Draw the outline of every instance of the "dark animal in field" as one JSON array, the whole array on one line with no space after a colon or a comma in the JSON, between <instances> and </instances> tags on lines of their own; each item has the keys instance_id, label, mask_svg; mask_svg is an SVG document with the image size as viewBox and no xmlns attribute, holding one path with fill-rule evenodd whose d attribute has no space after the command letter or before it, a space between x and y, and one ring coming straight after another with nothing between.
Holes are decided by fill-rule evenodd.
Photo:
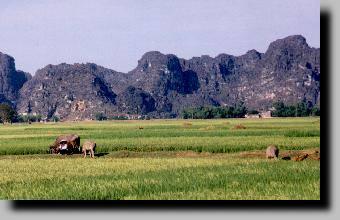
<instances>
[{"instance_id":1,"label":"dark animal in field","mask_svg":"<svg viewBox=\"0 0 340 220\"><path fill-rule=\"evenodd\" d=\"M281 158L283 160L291 160L291 157L290 156L286 156Z\"/></svg>"},{"instance_id":2,"label":"dark animal in field","mask_svg":"<svg viewBox=\"0 0 340 220\"><path fill-rule=\"evenodd\" d=\"M91 158L94 158L94 154L96 146L96 143L92 141L85 141L82 147L83 156L85 159L87 151L91 152L90 153Z\"/></svg>"},{"instance_id":3,"label":"dark animal in field","mask_svg":"<svg viewBox=\"0 0 340 220\"><path fill-rule=\"evenodd\" d=\"M279 149L274 145L269 145L267 149L266 150L266 158L269 159L273 159L271 158L278 159L279 151Z\"/></svg>"},{"instance_id":4,"label":"dark animal in field","mask_svg":"<svg viewBox=\"0 0 340 220\"><path fill-rule=\"evenodd\" d=\"M53 154L64 153L71 154L76 153L80 153L80 138L78 135L72 134L68 134L66 135L62 135L57 137L55 141L50 147L50 153ZM66 149L62 149L62 145L63 145L66 144Z\"/></svg>"}]
</instances>

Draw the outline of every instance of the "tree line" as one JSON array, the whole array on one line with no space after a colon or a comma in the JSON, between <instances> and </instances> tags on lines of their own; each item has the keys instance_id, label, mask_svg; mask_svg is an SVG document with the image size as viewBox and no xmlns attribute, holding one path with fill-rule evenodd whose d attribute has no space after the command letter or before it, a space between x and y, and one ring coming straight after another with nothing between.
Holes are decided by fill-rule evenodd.
<instances>
[{"instance_id":1,"label":"tree line","mask_svg":"<svg viewBox=\"0 0 340 220\"><path fill-rule=\"evenodd\" d=\"M232 106L206 106L190 108L187 108L182 111L180 116L185 119L201 119L224 118L243 118L247 114L258 114L259 111L253 109L249 111L243 102L239 102ZM294 105L288 105L281 101L273 103L273 109L271 113L271 117L299 117L316 116L320 116L320 109L318 106L314 106L309 102L302 101ZM39 114L37 115L18 115L14 108L9 105L5 104L0 104L0 123L28 122L38 122L42 120L43 116ZM107 117L102 113L96 113L96 120L107 120L111 119L118 120L126 120L129 119L125 116L115 116L111 118ZM51 121L58 122L59 120L58 116L54 116L48 120ZM151 119L147 116L145 116L140 119Z\"/></svg>"},{"instance_id":2,"label":"tree line","mask_svg":"<svg viewBox=\"0 0 340 220\"><path fill-rule=\"evenodd\" d=\"M201 107L187 108L182 111L181 117L185 119L201 119L224 118L243 118L247 114L258 114L261 112L258 110L248 110L242 101L233 106L219 106L215 107L213 106ZM309 102L302 101L294 105L289 105L285 104L281 101L273 103L272 107L271 116L274 117L301 117L316 116L320 116L320 109L318 106L314 106Z\"/></svg>"},{"instance_id":3,"label":"tree line","mask_svg":"<svg viewBox=\"0 0 340 220\"><path fill-rule=\"evenodd\" d=\"M212 106L202 107L197 107L184 109L182 112L181 117L185 119L202 119L223 118L240 118L245 117L243 116L249 112L243 102L239 102L233 106L220 106L216 107Z\"/></svg>"},{"instance_id":4,"label":"tree line","mask_svg":"<svg viewBox=\"0 0 340 220\"><path fill-rule=\"evenodd\" d=\"M276 109L271 112L272 117L299 117L316 116L320 116L320 109L317 105L313 106L312 103L303 101L298 103L295 105L287 105L282 102L283 101L278 101L273 104L274 109Z\"/></svg>"},{"instance_id":5,"label":"tree line","mask_svg":"<svg viewBox=\"0 0 340 220\"><path fill-rule=\"evenodd\" d=\"M19 115L13 107L7 104L0 104L0 123L22 123L39 122L43 120L43 115L39 114L33 115L30 114L26 115ZM49 120L50 121L58 122L59 120L60 119L56 116L52 116Z\"/></svg>"}]
</instances>

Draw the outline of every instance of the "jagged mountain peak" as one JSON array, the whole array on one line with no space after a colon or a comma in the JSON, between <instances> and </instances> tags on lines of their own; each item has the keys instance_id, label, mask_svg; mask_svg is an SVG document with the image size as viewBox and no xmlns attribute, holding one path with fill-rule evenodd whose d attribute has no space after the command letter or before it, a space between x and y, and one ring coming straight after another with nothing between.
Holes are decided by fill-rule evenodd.
<instances>
[{"instance_id":1,"label":"jagged mountain peak","mask_svg":"<svg viewBox=\"0 0 340 220\"><path fill-rule=\"evenodd\" d=\"M0 52L0 102L7 102L5 103L16 105L16 103L18 96L19 91L26 81L27 81L31 78L30 74L16 69L15 65L15 61L13 57L6 54Z\"/></svg>"},{"instance_id":2,"label":"jagged mountain peak","mask_svg":"<svg viewBox=\"0 0 340 220\"><path fill-rule=\"evenodd\" d=\"M276 40L270 44L266 52L266 54L271 52L281 50L279 51L286 50L291 50L296 51L304 49L309 48L309 46L306 41L305 37L304 37L301 35L293 35L280 39Z\"/></svg>"},{"instance_id":3,"label":"jagged mountain peak","mask_svg":"<svg viewBox=\"0 0 340 220\"><path fill-rule=\"evenodd\" d=\"M65 63L61 63L59 64L54 64L56 65L50 64L46 65L45 67L37 70L36 74L38 74L42 72L51 74L56 73L61 73L74 69L87 71L91 72L92 71L96 71L97 69L101 69L105 68L94 63L77 63L71 64Z\"/></svg>"},{"instance_id":4,"label":"jagged mountain peak","mask_svg":"<svg viewBox=\"0 0 340 220\"><path fill-rule=\"evenodd\" d=\"M11 56L7 54L0 52L0 64L2 64L1 66L2 68L7 67L13 67L15 66L14 62L14 58ZM5 63L6 65L6 66L4 65Z\"/></svg>"},{"instance_id":5,"label":"jagged mountain peak","mask_svg":"<svg viewBox=\"0 0 340 220\"><path fill-rule=\"evenodd\" d=\"M146 53L145 53L138 62L138 65L136 69L139 71L146 71L144 72L153 71L157 71L161 69L161 70L178 68L179 64L179 59L176 55L170 54L164 54L158 51L151 51ZM177 64L177 67L173 66Z\"/></svg>"}]
</instances>

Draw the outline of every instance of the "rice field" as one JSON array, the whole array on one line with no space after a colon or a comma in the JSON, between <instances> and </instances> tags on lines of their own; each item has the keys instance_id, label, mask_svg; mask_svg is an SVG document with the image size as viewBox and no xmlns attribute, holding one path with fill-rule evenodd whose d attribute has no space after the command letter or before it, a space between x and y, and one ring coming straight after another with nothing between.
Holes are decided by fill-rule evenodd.
<instances>
[{"instance_id":1,"label":"rice field","mask_svg":"<svg viewBox=\"0 0 340 220\"><path fill-rule=\"evenodd\" d=\"M280 156L296 154L301 151L320 150L320 118L312 117L308 118L238 119L200 120L155 120L133 121L73 122L0 125L0 199L98 199L112 200L157 199L233 200L320 200L320 161L308 159L300 162L280 160L266 160L264 154L266 147L270 144L276 144L280 150ZM94 140L98 145L95 159L83 158L79 155L48 155L49 146L59 134L77 133L81 138L81 144L87 139Z\"/></svg>"}]
</instances>

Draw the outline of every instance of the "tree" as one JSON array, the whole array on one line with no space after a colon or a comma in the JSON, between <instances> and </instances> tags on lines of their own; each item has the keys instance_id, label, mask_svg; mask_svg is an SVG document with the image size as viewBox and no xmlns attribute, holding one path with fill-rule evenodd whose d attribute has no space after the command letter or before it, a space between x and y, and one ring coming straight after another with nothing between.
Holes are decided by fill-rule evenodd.
<instances>
[{"instance_id":1,"label":"tree","mask_svg":"<svg viewBox=\"0 0 340 220\"><path fill-rule=\"evenodd\" d=\"M296 111L296 115L297 117L301 117L308 116L310 111L309 110L307 106L307 103L305 102L301 102L297 104Z\"/></svg>"},{"instance_id":2,"label":"tree","mask_svg":"<svg viewBox=\"0 0 340 220\"><path fill-rule=\"evenodd\" d=\"M286 116L285 111L285 106L283 102L282 101L278 101L278 102L273 103L273 107L276 109L272 112L272 116L275 117L284 117Z\"/></svg>"},{"instance_id":3,"label":"tree","mask_svg":"<svg viewBox=\"0 0 340 220\"><path fill-rule=\"evenodd\" d=\"M239 118L241 118L245 116L246 113L247 115L247 109L243 101L239 101L241 102L237 102L235 106L234 113L234 117Z\"/></svg>"},{"instance_id":4,"label":"tree","mask_svg":"<svg viewBox=\"0 0 340 220\"><path fill-rule=\"evenodd\" d=\"M194 108L186 108L188 109L184 109L182 112L182 115L183 119L187 119L191 118L192 119L194 118L194 114L196 111L196 109Z\"/></svg>"},{"instance_id":5,"label":"tree","mask_svg":"<svg viewBox=\"0 0 340 220\"><path fill-rule=\"evenodd\" d=\"M320 108L319 108L316 106L314 106L311 110L311 115L314 116L320 116Z\"/></svg>"},{"instance_id":6,"label":"tree","mask_svg":"<svg viewBox=\"0 0 340 220\"><path fill-rule=\"evenodd\" d=\"M100 112L101 113L96 113L95 117L97 121L100 121L107 120L107 117L104 113Z\"/></svg>"},{"instance_id":7,"label":"tree","mask_svg":"<svg viewBox=\"0 0 340 220\"><path fill-rule=\"evenodd\" d=\"M297 115L297 111L295 106L286 106L283 113L283 117L296 117Z\"/></svg>"},{"instance_id":8,"label":"tree","mask_svg":"<svg viewBox=\"0 0 340 220\"><path fill-rule=\"evenodd\" d=\"M247 112L247 109L242 101L233 106L223 106L225 107L220 106L216 107L212 106L200 107L184 109L182 112L182 117L185 119L191 118L192 119L201 119L222 118L239 118L244 117Z\"/></svg>"},{"instance_id":9,"label":"tree","mask_svg":"<svg viewBox=\"0 0 340 220\"><path fill-rule=\"evenodd\" d=\"M35 121L38 122L40 122L42 120L43 116L41 114L37 114L35 117Z\"/></svg>"},{"instance_id":10,"label":"tree","mask_svg":"<svg viewBox=\"0 0 340 220\"><path fill-rule=\"evenodd\" d=\"M257 110L251 109L253 110L249 110L248 113L249 114L257 114L261 113Z\"/></svg>"},{"instance_id":11,"label":"tree","mask_svg":"<svg viewBox=\"0 0 340 220\"><path fill-rule=\"evenodd\" d=\"M212 108L211 112L212 116L212 117L217 118L222 118L223 114L222 115L223 109L220 107L216 107L218 108Z\"/></svg>"},{"instance_id":12,"label":"tree","mask_svg":"<svg viewBox=\"0 0 340 220\"><path fill-rule=\"evenodd\" d=\"M0 122L3 123L13 123L17 118L17 112L10 106L6 104L0 104Z\"/></svg>"},{"instance_id":13,"label":"tree","mask_svg":"<svg viewBox=\"0 0 340 220\"><path fill-rule=\"evenodd\" d=\"M276 109L272 112L272 117L299 117L316 116L320 115L320 109L314 105L314 108L311 102L302 101L294 105L286 105L281 101L280 101L278 102L273 103L273 107Z\"/></svg>"},{"instance_id":14,"label":"tree","mask_svg":"<svg viewBox=\"0 0 340 220\"><path fill-rule=\"evenodd\" d=\"M58 116L53 115L50 120L54 122L59 122L60 120Z\"/></svg>"}]
</instances>

